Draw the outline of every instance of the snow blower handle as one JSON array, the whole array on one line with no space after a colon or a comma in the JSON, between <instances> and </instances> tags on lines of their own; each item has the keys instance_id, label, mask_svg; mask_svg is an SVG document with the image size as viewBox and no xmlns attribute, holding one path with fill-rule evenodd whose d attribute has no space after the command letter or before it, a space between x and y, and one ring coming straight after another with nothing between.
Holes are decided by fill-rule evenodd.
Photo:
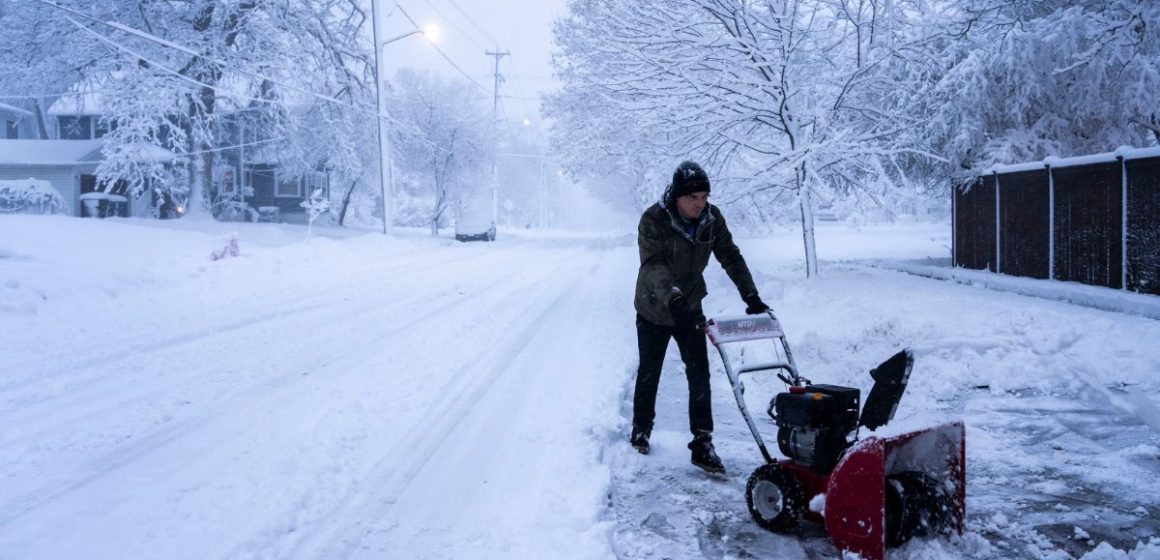
<instances>
[{"instance_id":1,"label":"snow blower handle","mask_svg":"<svg viewBox=\"0 0 1160 560\"><path fill-rule=\"evenodd\" d=\"M764 362L744 365L735 371L736 375L755 371L778 370L777 377L790 386L803 386L808 384L808 380L803 379L798 373L788 342L778 320L771 309L762 313L754 315L728 316L711 319L707 322L705 330L711 341L721 354L728 370L732 369L722 347L727 344L746 341L769 340L780 345L785 355L785 361Z\"/></svg>"},{"instance_id":2,"label":"snow blower handle","mask_svg":"<svg viewBox=\"0 0 1160 560\"><path fill-rule=\"evenodd\" d=\"M772 311L768 311L760 314L712 318L705 324L705 332L719 352L726 374L732 387L735 399L742 415L767 463L772 463L773 459L768 450L755 423L748 411L744 398L744 386L740 379L740 374L757 371L778 370L777 377L792 387L802 387L810 383L798 375L785 335ZM736 370L723 346L732 343L758 340L771 340L775 345L780 344L785 353L786 361L781 361L746 364Z\"/></svg>"}]
</instances>

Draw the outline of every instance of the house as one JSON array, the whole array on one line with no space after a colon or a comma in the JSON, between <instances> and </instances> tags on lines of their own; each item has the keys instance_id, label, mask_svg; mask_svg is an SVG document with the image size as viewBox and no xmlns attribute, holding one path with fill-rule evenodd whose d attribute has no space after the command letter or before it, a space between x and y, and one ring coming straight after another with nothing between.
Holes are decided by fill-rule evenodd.
<instances>
[{"instance_id":1,"label":"house","mask_svg":"<svg viewBox=\"0 0 1160 560\"><path fill-rule=\"evenodd\" d=\"M81 195L96 190L96 167L101 161L101 140L18 140L0 139L0 181L17 181L27 179L47 180L65 201L64 212L70 216L85 216L95 214L94 203L89 203L89 210L94 212L86 213L81 201ZM117 206L116 213L130 214L130 205L127 198L125 204Z\"/></svg>"},{"instance_id":2,"label":"house","mask_svg":"<svg viewBox=\"0 0 1160 560\"><path fill-rule=\"evenodd\" d=\"M105 101L101 93L77 93L59 97L46 112L45 127L52 140L34 140L33 114L14 105L0 105L0 117L16 137L11 139L0 138L0 179L44 179L52 183L66 201L69 215L79 216L116 214L134 216L157 215L161 197L150 197L129 201L123 188L97 192L95 170L102 160L103 137L113 129L102 117ZM250 125L252 110L228 102L224 97L218 108L218 143L214 177L206 192L215 216L225 220L262 220L306 223L307 218L302 204L316 188L328 191L328 176L324 169L291 174L277 165L276 143L261 137L258 126ZM173 162L173 154L160 148L142 151L142 156ZM87 211L95 205L94 213Z\"/></svg>"},{"instance_id":3,"label":"house","mask_svg":"<svg viewBox=\"0 0 1160 560\"><path fill-rule=\"evenodd\" d=\"M36 179L48 182L61 196L65 205L64 214L80 217L134 216L145 217L154 215L154 204L151 196L131 197L122 183L110 189L98 189L97 168L102 159L103 140L70 140L0 139L0 180L15 180ZM140 157L162 162L172 161L173 154L160 148L142 150Z\"/></svg>"},{"instance_id":4,"label":"house","mask_svg":"<svg viewBox=\"0 0 1160 560\"><path fill-rule=\"evenodd\" d=\"M290 172L279 166L277 156L278 144L265 137L254 123L257 119L251 110L240 109L223 116L219 142L226 147L218 152L218 165L220 172L216 175L214 197L219 203L214 213L221 219L245 219L257 217L259 221L279 221L295 223L307 223L306 210L300 205L318 188L329 195L329 176L324 168L300 172Z\"/></svg>"}]
</instances>

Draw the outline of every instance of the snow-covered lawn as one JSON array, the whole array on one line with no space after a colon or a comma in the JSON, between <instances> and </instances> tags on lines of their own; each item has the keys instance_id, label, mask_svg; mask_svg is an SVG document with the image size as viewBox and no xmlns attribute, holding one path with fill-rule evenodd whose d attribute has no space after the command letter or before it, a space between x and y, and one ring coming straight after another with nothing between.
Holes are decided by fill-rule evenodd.
<instances>
[{"instance_id":1,"label":"snow-covered lawn","mask_svg":"<svg viewBox=\"0 0 1160 560\"><path fill-rule=\"evenodd\" d=\"M0 559L421 558L836 558L841 556L817 528L795 535L766 534L749 519L742 490L759 458L714 357L714 399L718 449L730 474L710 479L688 464L685 380L673 346L662 382L653 455L639 456L625 442L636 356L631 297L637 258L633 234L509 233L493 244L464 244L417 235L321 230L306 244L304 227L4 215L0 225ZM866 371L904 346L916 351L916 368L892 429L903 430L961 417L967 424L968 520L966 536L916 541L893 553L893 558L1160 558L1160 323L1151 319L935 280L866 265L872 260L946 259L949 227L916 224L893 227L823 228L818 235L823 277L804 281L798 234L739 240L763 295L782 319L802 371L815 382L870 388ZM716 264L709 267L709 314L737 314L743 305ZM241 256L210 260L232 230L239 234Z\"/></svg>"}]
</instances>

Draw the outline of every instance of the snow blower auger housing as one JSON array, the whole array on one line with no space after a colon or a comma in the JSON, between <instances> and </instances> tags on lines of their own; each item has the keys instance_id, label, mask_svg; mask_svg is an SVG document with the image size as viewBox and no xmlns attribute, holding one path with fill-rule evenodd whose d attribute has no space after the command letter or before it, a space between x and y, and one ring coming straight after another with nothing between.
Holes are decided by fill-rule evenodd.
<instances>
[{"instance_id":1,"label":"snow blower auger housing","mask_svg":"<svg viewBox=\"0 0 1160 560\"><path fill-rule=\"evenodd\" d=\"M708 321L705 330L721 357L740 411L766 461L749 476L746 492L748 511L760 527L777 532L791 531L804 518L824 525L831 540L840 550L858 553L866 560L883 560L886 548L900 545L915 536L951 530L963 533L965 517L965 427L960 421L888 437L871 436L859 442L857 431L863 426L873 431L889 422L894 416L913 367L913 357L908 350L901 351L870 371L874 384L860 412L860 389L832 385L814 384L800 375L779 322L771 311L762 315L720 317ZM778 447L785 459L773 459L746 404L741 374L773 371L789 388L771 398L767 412L776 426ZM734 342L772 340L780 359L734 367L725 346ZM818 496L824 496L822 512L806 507Z\"/></svg>"}]
</instances>

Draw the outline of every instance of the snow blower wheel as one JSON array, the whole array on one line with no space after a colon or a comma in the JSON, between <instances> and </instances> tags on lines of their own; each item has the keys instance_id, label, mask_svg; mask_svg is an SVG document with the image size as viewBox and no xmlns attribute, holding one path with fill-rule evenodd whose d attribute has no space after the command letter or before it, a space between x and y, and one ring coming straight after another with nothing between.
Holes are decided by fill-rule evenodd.
<instances>
[{"instance_id":1,"label":"snow blower wheel","mask_svg":"<svg viewBox=\"0 0 1160 560\"><path fill-rule=\"evenodd\" d=\"M760 527L773 532L787 532L796 527L804 511L804 493L801 484L795 476L777 464L765 464L755 470L751 475L747 483L746 494L748 509L752 517Z\"/></svg>"}]
</instances>

